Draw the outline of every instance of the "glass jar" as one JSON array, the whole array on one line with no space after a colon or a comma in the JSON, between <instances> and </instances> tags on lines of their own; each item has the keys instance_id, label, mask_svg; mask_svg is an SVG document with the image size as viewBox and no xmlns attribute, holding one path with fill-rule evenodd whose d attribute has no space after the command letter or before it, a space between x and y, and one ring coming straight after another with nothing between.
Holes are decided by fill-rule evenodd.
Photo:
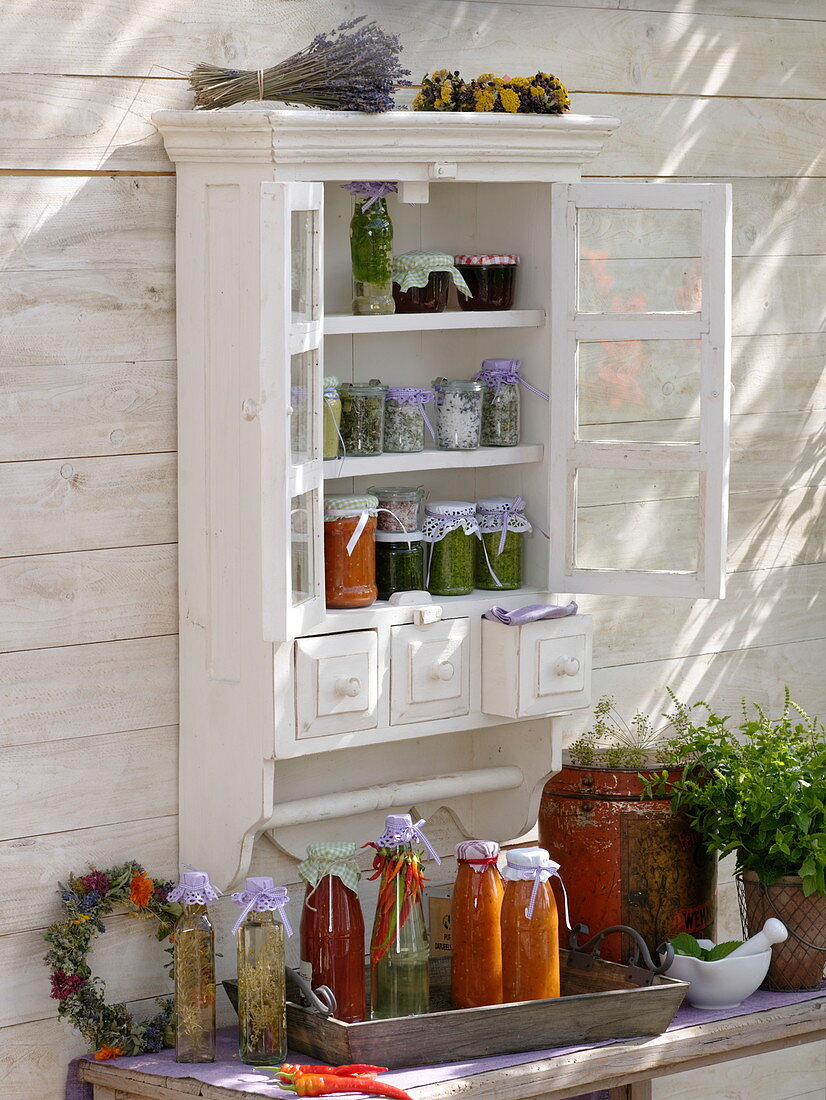
<instances>
[{"instance_id":1,"label":"glass jar","mask_svg":"<svg viewBox=\"0 0 826 1100\"><path fill-rule=\"evenodd\" d=\"M480 589L509 590L522 587L523 536L533 528L524 513L525 503L522 498L494 497L481 499L476 504L476 517L480 534L475 557L475 586Z\"/></svg>"},{"instance_id":2,"label":"glass jar","mask_svg":"<svg viewBox=\"0 0 826 1100\"><path fill-rule=\"evenodd\" d=\"M426 583L427 590L434 595L448 596L469 595L474 589L474 555L478 526L475 516L475 504L458 501L429 502L425 509L425 518L422 529L423 539L430 544Z\"/></svg>"},{"instance_id":3,"label":"glass jar","mask_svg":"<svg viewBox=\"0 0 826 1100\"><path fill-rule=\"evenodd\" d=\"M389 387L385 393L384 451L392 453L410 453L423 451L425 446L425 430L427 426L433 436L433 428L423 406L436 400L432 390L412 387Z\"/></svg>"},{"instance_id":4,"label":"glass jar","mask_svg":"<svg viewBox=\"0 0 826 1100\"><path fill-rule=\"evenodd\" d=\"M374 380L369 383L342 383L339 389L341 401L341 419L340 428L343 454L348 457L375 456L383 454L385 395L388 387Z\"/></svg>"},{"instance_id":5,"label":"glass jar","mask_svg":"<svg viewBox=\"0 0 826 1100\"><path fill-rule=\"evenodd\" d=\"M376 576L379 600L386 600L396 591L424 591L424 547L420 530L406 533L388 532L377 532L375 536L376 568Z\"/></svg>"},{"instance_id":6,"label":"glass jar","mask_svg":"<svg viewBox=\"0 0 826 1100\"><path fill-rule=\"evenodd\" d=\"M372 199L366 195L355 195L350 231L353 289L352 313L356 315L377 315L394 314L395 308L392 292L391 264L393 237L393 226L388 211L386 197Z\"/></svg>"},{"instance_id":7,"label":"glass jar","mask_svg":"<svg viewBox=\"0 0 826 1100\"><path fill-rule=\"evenodd\" d=\"M245 890L232 894L232 900L243 910L234 928L237 939L239 1054L241 1061L251 1065L268 1065L285 1061L287 1053L285 970L285 931L283 915L288 899L285 888L275 887L271 877L254 878L246 878ZM275 909L282 913L282 921L275 921Z\"/></svg>"},{"instance_id":8,"label":"glass jar","mask_svg":"<svg viewBox=\"0 0 826 1100\"><path fill-rule=\"evenodd\" d=\"M481 370L476 377L484 384L480 440L482 446L517 446L520 439L520 408L521 402L519 368L521 364L519 360L500 360L491 359L483 361Z\"/></svg>"},{"instance_id":9,"label":"glass jar","mask_svg":"<svg viewBox=\"0 0 826 1100\"><path fill-rule=\"evenodd\" d=\"M429 1009L429 948L422 906L423 878L422 856L411 844L416 831L409 814L387 816L384 834L371 845L377 850L373 868L380 874L376 911L370 945L371 997L371 1019L385 1019L427 1013Z\"/></svg>"},{"instance_id":10,"label":"glass jar","mask_svg":"<svg viewBox=\"0 0 826 1100\"><path fill-rule=\"evenodd\" d=\"M364 1020L366 1015L364 949L364 920L357 892L360 875L356 861L356 844L352 842L308 844L307 859L298 866L299 875L307 882L300 924L301 956L300 971L313 988L324 984L334 993L337 1005L335 1018L350 1023Z\"/></svg>"},{"instance_id":11,"label":"glass jar","mask_svg":"<svg viewBox=\"0 0 826 1100\"><path fill-rule=\"evenodd\" d=\"M473 841L461 842L456 848L457 872L451 903L452 956L451 961L451 994L453 1008L468 1008L502 1003L502 953L500 919L504 887L497 866L499 846L495 841Z\"/></svg>"},{"instance_id":12,"label":"glass jar","mask_svg":"<svg viewBox=\"0 0 826 1100\"><path fill-rule=\"evenodd\" d=\"M468 450L478 448L480 441L483 384L476 380L450 380L442 378L434 381L433 386L436 393L437 409L437 444L440 449L451 450Z\"/></svg>"},{"instance_id":13,"label":"glass jar","mask_svg":"<svg viewBox=\"0 0 826 1100\"><path fill-rule=\"evenodd\" d=\"M540 848L510 849L506 854L507 862L502 874L506 882L501 914L503 973L503 999L505 1003L558 997L560 993L559 939L557 908L549 880L555 864L550 863L548 851Z\"/></svg>"},{"instance_id":14,"label":"glass jar","mask_svg":"<svg viewBox=\"0 0 826 1100\"><path fill-rule=\"evenodd\" d=\"M378 503L377 532L387 532L416 531L419 527L421 505L426 491L421 487L408 487L404 486L390 487L370 486L368 492L376 496Z\"/></svg>"},{"instance_id":15,"label":"glass jar","mask_svg":"<svg viewBox=\"0 0 826 1100\"><path fill-rule=\"evenodd\" d=\"M402 314L419 313L440 313L445 311L447 305L450 277L447 271L430 271L426 284L422 287L412 286L406 291L402 291L395 279L392 288L396 313Z\"/></svg>"},{"instance_id":16,"label":"glass jar","mask_svg":"<svg viewBox=\"0 0 826 1100\"><path fill-rule=\"evenodd\" d=\"M510 254L478 255L459 255L454 257L455 265L465 280L472 296L469 298L459 290L458 299L460 308L467 311L490 310L510 310L513 304L516 269L520 262L519 256Z\"/></svg>"},{"instance_id":17,"label":"glass jar","mask_svg":"<svg viewBox=\"0 0 826 1100\"><path fill-rule=\"evenodd\" d=\"M340 446L340 429L342 413L341 399L338 389L339 381L336 376L325 376L323 386L323 459L338 458Z\"/></svg>"},{"instance_id":18,"label":"glass jar","mask_svg":"<svg viewBox=\"0 0 826 1100\"><path fill-rule=\"evenodd\" d=\"M169 892L168 901L182 904L183 910L175 926L173 950L174 990L176 1026L176 1061L182 1063L206 1063L215 1061L216 1043L216 991L214 933L207 909L207 902L217 899L218 895L203 872L184 872L178 885Z\"/></svg>"},{"instance_id":19,"label":"glass jar","mask_svg":"<svg viewBox=\"0 0 826 1100\"><path fill-rule=\"evenodd\" d=\"M368 494L363 496L326 495L324 503L324 542L326 603L328 608L355 608L369 606L377 597L374 536L376 524L377 497Z\"/></svg>"}]
</instances>

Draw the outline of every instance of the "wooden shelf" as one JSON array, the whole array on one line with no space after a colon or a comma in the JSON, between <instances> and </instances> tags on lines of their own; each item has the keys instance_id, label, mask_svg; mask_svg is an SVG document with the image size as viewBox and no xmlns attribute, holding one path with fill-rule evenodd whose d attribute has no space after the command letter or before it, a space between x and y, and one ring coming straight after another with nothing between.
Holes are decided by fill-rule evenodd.
<instances>
[{"instance_id":1,"label":"wooden shelf","mask_svg":"<svg viewBox=\"0 0 826 1100\"><path fill-rule=\"evenodd\" d=\"M344 334L383 334L393 332L407 332L498 328L519 328L542 327L545 323L545 311L540 308L503 311L474 311L451 310L436 314L396 314L372 317L356 316L349 314L326 314L324 318L324 336Z\"/></svg>"},{"instance_id":2,"label":"wooden shelf","mask_svg":"<svg viewBox=\"0 0 826 1100\"><path fill-rule=\"evenodd\" d=\"M484 447L466 451L430 450L414 453L386 453L373 457L348 457L324 460L324 479L395 473L402 473L424 470L486 467L541 462L544 456L544 446L540 444L522 444L514 447Z\"/></svg>"}]
</instances>

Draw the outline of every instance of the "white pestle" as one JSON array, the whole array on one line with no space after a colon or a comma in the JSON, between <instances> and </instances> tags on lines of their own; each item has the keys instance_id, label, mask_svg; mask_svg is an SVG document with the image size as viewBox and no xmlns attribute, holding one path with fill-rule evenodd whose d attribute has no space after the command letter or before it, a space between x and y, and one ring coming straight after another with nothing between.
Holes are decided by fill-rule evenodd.
<instances>
[{"instance_id":1,"label":"white pestle","mask_svg":"<svg viewBox=\"0 0 826 1100\"><path fill-rule=\"evenodd\" d=\"M734 950L726 958L732 958L759 954L771 948L772 944L784 942L788 937L788 931L785 925L779 920L773 917L766 920L763 929Z\"/></svg>"}]
</instances>

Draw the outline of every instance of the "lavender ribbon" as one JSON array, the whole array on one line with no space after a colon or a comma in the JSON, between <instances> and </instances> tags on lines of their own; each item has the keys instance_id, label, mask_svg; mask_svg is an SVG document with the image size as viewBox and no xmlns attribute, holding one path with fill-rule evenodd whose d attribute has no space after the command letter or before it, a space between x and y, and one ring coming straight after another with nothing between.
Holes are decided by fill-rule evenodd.
<instances>
[{"instance_id":1,"label":"lavender ribbon","mask_svg":"<svg viewBox=\"0 0 826 1100\"><path fill-rule=\"evenodd\" d=\"M550 396L526 381L520 374L521 360L503 360L492 359L483 361L482 369L473 377L495 387L494 400L499 394L501 384L520 384L530 391L547 402Z\"/></svg>"},{"instance_id":2,"label":"lavender ribbon","mask_svg":"<svg viewBox=\"0 0 826 1100\"><path fill-rule=\"evenodd\" d=\"M516 496L501 513L501 532L497 555L501 555L504 549L508 525L511 515L519 513L520 509L524 507L525 502L521 496Z\"/></svg>"},{"instance_id":3,"label":"lavender ribbon","mask_svg":"<svg viewBox=\"0 0 826 1100\"><path fill-rule=\"evenodd\" d=\"M244 906L240 915L234 925L232 931L233 935L237 934L238 929L244 920L253 908L259 912L278 910L282 922L288 937L292 937L293 931L286 913L286 905L289 899L286 888L279 886L269 889L264 889L253 892L242 891L232 894L232 899L236 904Z\"/></svg>"},{"instance_id":4,"label":"lavender ribbon","mask_svg":"<svg viewBox=\"0 0 826 1100\"><path fill-rule=\"evenodd\" d=\"M536 900L541 882L543 873L548 873L548 877L557 877L561 885L564 899L566 927L570 930L571 928L567 895L563 880L559 874L560 865L551 859L539 866L519 868L524 877L533 877L533 885L528 906L525 912L527 920L532 919Z\"/></svg>"},{"instance_id":5,"label":"lavender ribbon","mask_svg":"<svg viewBox=\"0 0 826 1100\"><path fill-rule=\"evenodd\" d=\"M424 422L431 436L435 441L435 432L424 408L424 404L436 401L435 394L428 390L411 387L390 387L385 394L386 400L394 400L400 404L414 404L418 406Z\"/></svg>"},{"instance_id":6,"label":"lavender ribbon","mask_svg":"<svg viewBox=\"0 0 826 1100\"><path fill-rule=\"evenodd\" d=\"M378 847L394 847L404 843L412 843L414 839L418 840L426 849L431 857L440 865L441 860L437 853L420 827L425 823L425 819L419 819L419 821L403 828L387 828L377 842Z\"/></svg>"},{"instance_id":7,"label":"lavender ribbon","mask_svg":"<svg viewBox=\"0 0 826 1100\"><path fill-rule=\"evenodd\" d=\"M532 622L544 619L553 619L571 616L576 614L579 606L573 601L566 606L538 604L530 605L510 611L498 606L493 606L485 612L482 617L490 621L497 621L505 625L511 625L520 626Z\"/></svg>"},{"instance_id":8,"label":"lavender ribbon","mask_svg":"<svg viewBox=\"0 0 826 1100\"><path fill-rule=\"evenodd\" d=\"M366 211L378 200L388 195L397 193L397 184L393 182L379 181L359 181L341 185L342 189L355 196L366 196L368 201L362 203L362 209Z\"/></svg>"}]
</instances>

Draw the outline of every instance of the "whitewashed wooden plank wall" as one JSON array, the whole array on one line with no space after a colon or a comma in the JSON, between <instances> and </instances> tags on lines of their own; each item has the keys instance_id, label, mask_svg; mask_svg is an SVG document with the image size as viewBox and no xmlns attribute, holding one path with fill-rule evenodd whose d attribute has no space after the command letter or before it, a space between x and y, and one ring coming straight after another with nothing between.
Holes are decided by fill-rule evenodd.
<instances>
[{"instance_id":1,"label":"whitewashed wooden plank wall","mask_svg":"<svg viewBox=\"0 0 826 1100\"><path fill-rule=\"evenodd\" d=\"M595 616L595 691L611 691L627 708L658 708L664 684L731 710L742 693L776 705L786 682L806 707L824 714L824 475L826 199L826 7L818 0L438 0L211 0L195 6L187 0L5 0L0 55L0 493L4 505L0 536L0 953L5 980L0 1005L0 1078L15 1100L59 1100L66 1061L83 1043L57 1017L41 961L41 930L58 914L55 880L69 870L139 855L151 870L170 875L176 865L176 721L174 177L150 118L153 109L190 104L182 76L198 59L253 68L281 58L356 11L374 15L402 36L414 78L442 66L469 72L553 70L570 86L576 110L620 116L623 125L589 170L594 179L730 180L734 191L734 399L729 598L722 604L584 597L582 608ZM727 1071L702 1071L655 1085L655 1097L802 1098L826 1093L822 1045ZM125 951L128 966L112 969L112 995L137 1001L165 989L155 948L122 918L97 951L102 972ZM626 523L623 505L590 508L588 522L602 537ZM255 859L283 881L295 880L293 866L267 844ZM735 912L729 884L720 895L726 914ZM437 834L450 846L450 824L442 821Z\"/></svg>"}]
</instances>

